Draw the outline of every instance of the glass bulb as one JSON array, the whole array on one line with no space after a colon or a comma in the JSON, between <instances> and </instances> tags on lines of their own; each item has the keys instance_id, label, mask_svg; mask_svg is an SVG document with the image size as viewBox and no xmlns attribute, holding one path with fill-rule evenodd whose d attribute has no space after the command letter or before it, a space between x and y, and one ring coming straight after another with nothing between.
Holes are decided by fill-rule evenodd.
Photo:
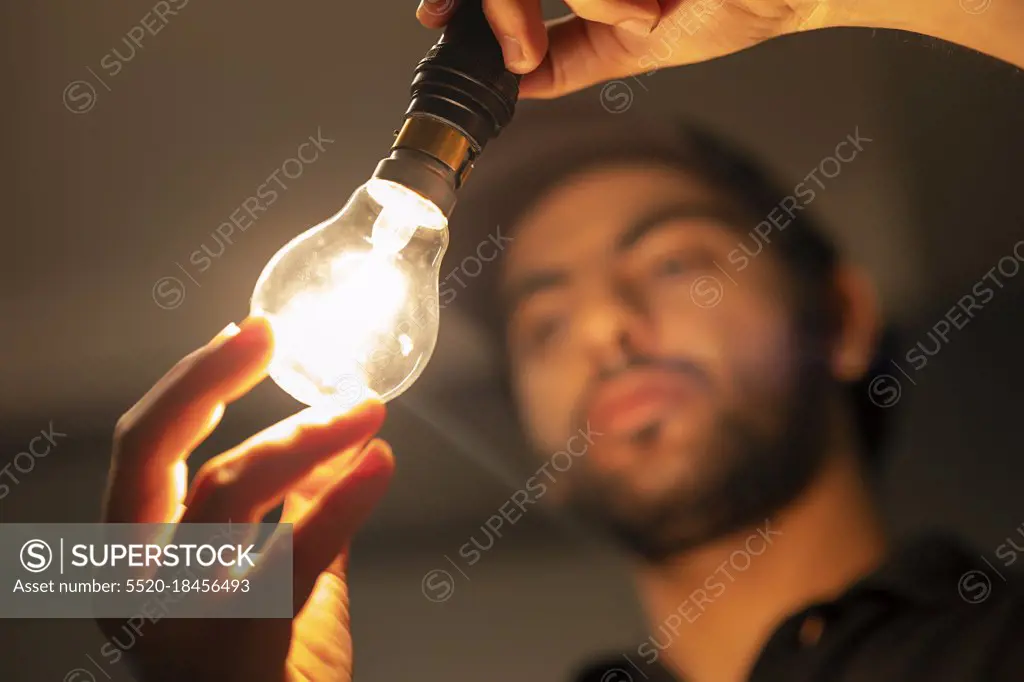
<instances>
[{"instance_id":1,"label":"glass bulb","mask_svg":"<svg viewBox=\"0 0 1024 682\"><path fill-rule=\"evenodd\" d=\"M275 349L268 373L280 387L300 402L314 406L324 405L346 409L372 395L386 401L400 395L420 376L433 351L437 340L439 309L438 296L440 263L448 244L447 219L438 207L409 188L375 177L357 190L339 213L290 241L268 263L257 282L251 302L251 313L268 318L274 333Z\"/></svg>"}]
</instances>

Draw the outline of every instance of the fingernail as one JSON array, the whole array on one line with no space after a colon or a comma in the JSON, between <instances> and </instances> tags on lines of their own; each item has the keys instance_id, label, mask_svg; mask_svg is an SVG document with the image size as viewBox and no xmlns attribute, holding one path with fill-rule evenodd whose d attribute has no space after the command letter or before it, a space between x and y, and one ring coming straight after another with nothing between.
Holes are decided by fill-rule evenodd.
<instances>
[{"instance_id":1,"label":"fingernail","mask_svg":"<svg viewBox=\"0 0 1024 682\"><path fill-rule=\"evenodd\" d=\"M421 19L425 17L442 18L450 12L454 5L454 0L421 0L417 8L416 16Z\"/></svg>"},{"instance_id":2,"label":"fingernail","mask_svg":"<svg viewBox=\"0 0 1024 682\"><path fill-rule=\"evenodd\" d=\"M641 19L628 19L617 24L618 28L637 36L644 37L649 36L655 25L656 21Z\"/></svg>"},{"instance_id":3,"label":"fingernail","mask_svg":"<svg viewBox=\"0 0 1024 682\"><path fill-rule=\"evenodd\" d=\"M232 322L226 326L209 342L208 346L212 349L220 346L227 340L237 335L241 330L239 326L236 323Z\"/></svg>"},{"instance_id":4,"label":"fingernail","mask_svg":"<svg viewBox=\"0 0 1024 682\"><path fill-rule=\"evenodd\" d=\"M501 40L501 44L504 57L506 64L509 68L521 68L525 63L525 55L523 51L521 43L514 37L506 34Z\"/></svg>"},{"instance_id":5,"label":"fingernail","mask_svg":"<svg viewBox=\"0 0 1024 682\"><path fill-rule=\"evenodd\" d=\"M357 456L350 475L363 479L373 478L391 466L389 460L394 456L388 443L380 439L374 438L365 445Z\"/></svg>"}]
</instances>

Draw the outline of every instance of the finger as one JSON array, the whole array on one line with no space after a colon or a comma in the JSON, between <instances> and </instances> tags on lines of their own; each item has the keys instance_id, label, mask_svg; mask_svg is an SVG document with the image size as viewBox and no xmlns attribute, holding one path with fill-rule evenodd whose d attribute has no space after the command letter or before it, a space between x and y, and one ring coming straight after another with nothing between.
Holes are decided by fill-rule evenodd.
<instances>
[{"instance_id":1,"label":"finger","mask_svg":"<svg viewBox=\"0 0 1024 682\"><path fill-rule=\"evenodd\" d=\"M437 29L442 27L447 24L459 4L458 0L421 0L416 11L416 18L427 28Z\"/></svg>"},{"instance_id":2,"label":"finger","mask_svg":"<svg viewBox=\"0 0 1024 682\"><path fill-rule=\"evenodd\" d=\"M301 481L291 488L285 498L280 520L281 524L294 524L306 515L317 499L338 478L338 472L352 465L354 458L362 455L365 444L355 452L349 451L335 457L315 469ZM344 548L340 554L334 558L325 572L343 580L344 576L348 549Z\"/></svg>"},{"instance_id":3,"label":"finger","mask_svg":"<svg viewBox=\"0 0 1024 682\"><path fill-rule=\"evenodd\" d=\"M373 439L354 460L339 468L333 481L293 526L292 556L294 595L294 608L297 613L308 599L320 574L335 565L386 490L394 469L394 460L390 445L379 439ZM288 559L283 552L276 552L276 562ZM273 540L266 551L271 557L275 556Z\"/></svg>"},{"instance_id":4,"label":"finger","mask_svg":"<svg viewBox=\"0 0 1024 682\"><path fill-rule=\"evenodd\" d=\"M531 71L540 64L548 48L548 37L539 0L483 0L484 13L501 47L506 67L511 71L522 74Z\"/></svg>"},{"instance_id":5,"label":"finger","mask_svg":"<svg viewBox=\"0 0 1024 682\"><path fill-rule=\"evenodd\" d=\"M201 468L189 497L182 523L223 523L229 521L257 523L270 509L279 504L289 490L321 465L346 450L352 451L347 459L351 461L363 446L382 426L386 411L382 403L368 400L347 413L325 415L322 411L307 409L258 434L231 450L211 460Z\"/></svg>"},{"instance_id":6,"label":"finger","mask_svg":"<svg viewBox=\"0 0 1024 682\"><path fill-rule=\"evenodd\" d=\"M661 8L656 0L565 0L567 5L577 17L590 21L617 27L639 36L648 36L661 18Z\"/></svg>"},{"instance_id":7,"label":"finger","mask_svg":"<svg viewBox=\"0 0 1024 682\"><path fill-rule=\"evenodd\" d=\"M241 396L264 377L271 357L272 339L268 322L259 318L249 318L237 327L230 326L206 346L183 359L119 420L114 437L114 449L104 513L106 522L123 523L155 523L169 521L184 497L187 472L184 459L215 428L223 413L225 404Z\"/></svg>"},{"instance_id":8,"label":"finger","mask_svg":"<svg viewBox=\"0 0 1024 682\"><path fill-rule=\"evenodd\" d=\"M338 454L317 467L289 489L285 497L281 516L280 523L296 523L304 516L317 500L336 480L340 472L351 466L356 457L361 456L366 443L362 443L358 448Z\"/></svg>"},{"instance_id":9,"label":"finger","mask_svg":"<svg viewBox=\"0 0 1024 682\"><path fill-rule=\"evenodd\" d=\"M573 92L605 80L621 77L642 71L643 67L633 51L636 46L632 44L643 40L613 26L587 21L574 16L570 16L547 23L549 45L545 58L538 68L523 77L520 84L520 96L527 98L552 98Z\"/></svg>"}]
</instances>

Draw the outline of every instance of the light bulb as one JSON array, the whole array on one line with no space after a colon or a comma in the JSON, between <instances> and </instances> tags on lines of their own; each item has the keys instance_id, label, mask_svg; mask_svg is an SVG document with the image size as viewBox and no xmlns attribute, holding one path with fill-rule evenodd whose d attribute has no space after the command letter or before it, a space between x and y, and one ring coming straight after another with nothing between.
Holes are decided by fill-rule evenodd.
<instances>
[{"instance_id":1,"label":"light bulb","mask_svg":"<svg viewBox=\"0 0 1024 682\"><path fill-rule=\"evenodd\" d=\"M519 76L505 69L502 52L488 24L480 0L463 0L440 38L416 67L404 123L393 142L390 155L379 163L371 179L356 191L339 213L292 240L273 257L259 277L251 302L251 313L269 319L276 341L268 374L290 395L307 405L348 409L371 395L385 401L400 395L420 376L435 347L439 324L438 281L441 260L448 245L448 218L455 206L455 197L486 144L511 120L518 96Z\"/></svg>"},{"instance_id":2,"label":"light bulb","mask_svg":"<svg viewBox=\"0 0 1024 682\"><path fill-rule=\"evenodd\" d=\"M275 351L268 371L273 380L295 399L308 405L348 408L372 395L386 401L401 394L420 376L433 351L437 340L439 312L438 293L440 264L448 243L447 218L437 206L407 187L382 178L373 178L356 191L339 213L290 241L268 263L257 282L251 302L251 313L268 319L275 335Z\"/></svg>"}]
</instances>

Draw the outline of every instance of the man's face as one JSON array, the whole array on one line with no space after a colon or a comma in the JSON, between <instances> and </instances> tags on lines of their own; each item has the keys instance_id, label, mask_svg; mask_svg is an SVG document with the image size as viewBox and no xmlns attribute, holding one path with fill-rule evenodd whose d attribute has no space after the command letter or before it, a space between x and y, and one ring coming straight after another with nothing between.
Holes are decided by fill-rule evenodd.
<instances>
[{"instance_id":1,"label":"man's face","mask_svg":"<svg viewBox=\"0 0 1024 682\"><path fill-rule=\"evenodd\" d=\"M690 175L667 167L631 165L593 169L573 176L542 198L516 227L501 284L511 311L508 331L515 390L528 434L542 456L566 449L567 441L582 428L590 431L588 449L561 475L569 501L652 560L758 520L794 497L812 476L821 452L817 438L824 398L822 370L807 367L805 348L794 323L787 279L769 244L751 258L758 247L747 232L761 218L743 214L734 201Z\"/></svg>"}]
</instances>

